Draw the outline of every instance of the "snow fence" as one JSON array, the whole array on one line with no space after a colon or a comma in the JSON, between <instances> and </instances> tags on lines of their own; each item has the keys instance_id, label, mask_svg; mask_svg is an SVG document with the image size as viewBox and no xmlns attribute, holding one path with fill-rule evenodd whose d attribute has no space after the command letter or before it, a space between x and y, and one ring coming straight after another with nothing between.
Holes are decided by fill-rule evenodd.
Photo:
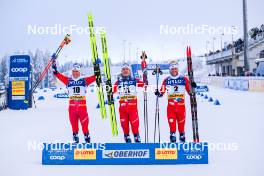
<instances>
[{"instance_id":1,"label":"snow fence","mask_svg":"<svg viewBox=\"0 0 264 176\"><path fill-rule=\"evenodd\" d=\"M207 78L209 79L208 83L209 85L213 85L219 87L226 88L243 91L259 91L264 92L264 77L214 77L212 76Z\"/></svg>"}]
</instances>

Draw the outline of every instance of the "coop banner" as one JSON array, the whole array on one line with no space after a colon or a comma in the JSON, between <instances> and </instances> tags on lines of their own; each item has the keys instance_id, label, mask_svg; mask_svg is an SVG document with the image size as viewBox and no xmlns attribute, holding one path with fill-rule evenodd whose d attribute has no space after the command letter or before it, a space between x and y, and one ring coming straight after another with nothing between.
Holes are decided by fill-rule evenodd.
<instances>
[{"instance_id":1,"label":"coop banner","mask_svg":"<svg viewBox=\"0 0 264 176\"><path fill-rule=\"evenodd\" d=\"M131 66L133 75L134 77L139 78L140 76L139 70L140 72L142 69L141 64L132 64ZM163 70L168 70L169 68L169 64L159 64L160 69ZM147 66L147 70L152 70L152 71L156 68L156 64L148 64Z\"/></svg>"},{"instance_id":2,"label":"coop banner","mask_svg":"<svg viewBox=\"0 0 264 176\"><path fill-rule=\"evenodd\" d=\"M9 88L8 105L10 109L27 109L30 95L29 88L30 90L30 57L27 55L14 55L10 57L9 80Z\"/></svg>"},{"instance_id":3,"label":"coop banner","mask_svg":"<svg viewBox=\"0 0 264 176\"><path fill-rule=\"evenodd\" d=\"M143 143L139 144L107 143L103 143L97 144L93 143L89 144L64 144L66 143L49 144L45 143L43 148L42 157L42 164L45 165L144 165L185 164L208 164L208 143L183 143L179 144L173 143Z\"/></svg>"},{"instance_id":4,"label":"coop banner","mask_svg":"<svg viewBox=\"0 0 264 176\"><path fill-rule=\"evenodd\" d=\"M208 92L209 90L208 86L206 85L202 85L204 86L197 86L195 89L196 92Z\"/></svg>"}]
</instances>

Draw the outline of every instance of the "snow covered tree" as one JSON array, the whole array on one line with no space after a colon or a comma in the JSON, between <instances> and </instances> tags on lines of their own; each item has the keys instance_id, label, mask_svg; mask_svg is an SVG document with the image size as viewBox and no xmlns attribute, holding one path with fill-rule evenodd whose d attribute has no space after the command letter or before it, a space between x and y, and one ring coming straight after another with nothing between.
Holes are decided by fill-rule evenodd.
<instances>
[{"instance_id":1,"label":"snow covered tree","mask_svg":"<svg viewBox=\"0 0 264 176\"><path fill-rule=\"evenodd\" d=\"M8 56L5 56L1 59L0 64L0 83L4 83L6 86L8 83Z\"/></svg>"},{"instance_id":2,"label":"snow covered tree","mask_svg":"<svg viewBox=\"0 0 264 176\"><path fill-rule=\"evenodd\" d=\"M33 84L35 84L41 73L44 68L44 59L43 59L44 57L43 52L41 50L37 49L35 55L32 59L33 71ZM41 83L40 87L43 88L43 81L42 84Z\"/></svg>"}]
</instances>

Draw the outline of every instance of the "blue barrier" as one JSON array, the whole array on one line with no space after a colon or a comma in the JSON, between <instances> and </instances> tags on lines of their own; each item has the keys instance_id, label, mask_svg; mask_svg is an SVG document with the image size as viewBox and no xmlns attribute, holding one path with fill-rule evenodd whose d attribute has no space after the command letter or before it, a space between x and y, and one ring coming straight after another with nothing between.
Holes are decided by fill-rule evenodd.
<instances>
[{"instance_id":1,"label":"blue barrier","mask_svg":"<svg viewBox=\"0 0 264 176\"><path fill-rule=\"evenodd\" d=\"M93 143L89 144L66 144L62 143L52 144L48 144L44 143L44 147L42 153L42 164L45 165L158 165L171 164L175 165L178 164L208 164L208 143L204 142L205 143L161 143L163 144L155 143L133 143L129 144L121 143L101 143L97 144Z\"/></svg>"},{"instance_id":2,"label":"blue barrier","mask_svg":"<svg viewBox=\"0 0 264 176\"><path fill-rule=\"evenodd\" d=\"M196 92L208 92L209 90L208 86L206 85L202 86L197 86L195 89Z\"/></svg>"},{"instance_id":3,"label":"blue barrier","mask_svg":"<svg viewBox=\"0 0 264 176\"><path fill-rule=\"evenodd\" d=\"M54 97L57 98L69 98L69 95L66 93L57 93L59 94L55 94Z\"/></svg>"},{"instance_id":4,"label":"blue barrier","mask_svg":"<svg viewBox=\"0 0 264 176\"><path fill-rule=\"evenodd\" d=\"M38 100L45 100L44 96L40 96L39 95Z\"/></svg>"},{"instance_id":5,"label":"blue barrier","mask_svg":"<svg viewBox=\"0 0 264 176\"><path fill-rule=\"evenodd\" d=\"M142 70L141 65L142 64L132 64L131 67L132 73L135 78L139 78L140 77L138 71L141 71ZM169 64L159 64L160 69L163 70L168 70L169 68ZM156 68L156 64L148 64L147 66L147 70L154 70Z\"/></svg>"},{"instance_id":6,"label":"blue barrier","mask_svg":"<svg viewBox=\"0 0 264 176\"><path fill-rule=\"evenodd\" d=\"M248 91L249 89L249 81L247 80L241 79L240 82L240 90L244 91Z\"/></svg>"},{"instance_id":7,"label":"blue barrier","mask_svg":"<svg viewBox=\"0 0 264 176\"><path fill-rule=\"evenodd\" d=\"M225 78L225 82L224 85L225 83L224 87L227 88L238 90L247 91L249 90L249 80L247 78L243 77L239 77L233 78L235 77L231 77L229 78Z\"/></svg>"}]
</instances>

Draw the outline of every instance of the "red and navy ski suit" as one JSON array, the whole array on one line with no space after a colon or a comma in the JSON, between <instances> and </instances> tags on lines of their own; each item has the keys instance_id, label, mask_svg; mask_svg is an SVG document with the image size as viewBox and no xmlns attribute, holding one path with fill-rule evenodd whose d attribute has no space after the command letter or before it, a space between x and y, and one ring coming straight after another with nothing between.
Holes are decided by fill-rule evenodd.
<instances>
[{"instance_id":1,"label":"red and navy ski suit","mask_svg":"<svg viewBox=\"0 0 264 176\"><path fill-rule=\"evenodd\" d=\"M183 76L177 75L179 76L174 77L170 76L165 79L162 84L160 91L161 94L164 94L167 90L168 99L167 112L167 116L170 129L170 132L176 132L176 121L178 125L178 129L180 133L184 133L185 131L185 116L186 118L185 111L185 91L187 91L189 95L190 91L190 86L188 78Z\"/></svg>"},{"instance_id":2,"label":"red and navy ski suit","mask_svg":"<svg viewBox=\"0 0 264 176\"><path fill-rule=\"evenodd\" d=\"M114 93L118 92L120 96L119 105L120 103L119 109L121 126L125 135L129 135L129 124L131 125L132 133L135 135L139 134L139 119L137 105L137 95L136 88L139 87L143 87L144 83L138 79L136 79L130 76L128 77L124 77L120 76L114 85Z\"/></svg>"},{"instance_id":3,"label":"red and navy ski suit","mask_svg":"<svg viewBox=\"0 0 264 176\"><path fill-rule=\"evenodd\" d=\"M95 81L95 76L92 76L83 78L81 77L75 80L72 78L67 77L60 73L56 73L55 76L62 82L66 85L69 93L69 110L68 108L69 113L69 117L73 133L78 133L79 129L78 123L79 119L82 127L83 134L84 133L85 134L89 133L88 125L89 123L89 119L87 111L86 100L86 87Z\"/></svg>"}]
</instances>

